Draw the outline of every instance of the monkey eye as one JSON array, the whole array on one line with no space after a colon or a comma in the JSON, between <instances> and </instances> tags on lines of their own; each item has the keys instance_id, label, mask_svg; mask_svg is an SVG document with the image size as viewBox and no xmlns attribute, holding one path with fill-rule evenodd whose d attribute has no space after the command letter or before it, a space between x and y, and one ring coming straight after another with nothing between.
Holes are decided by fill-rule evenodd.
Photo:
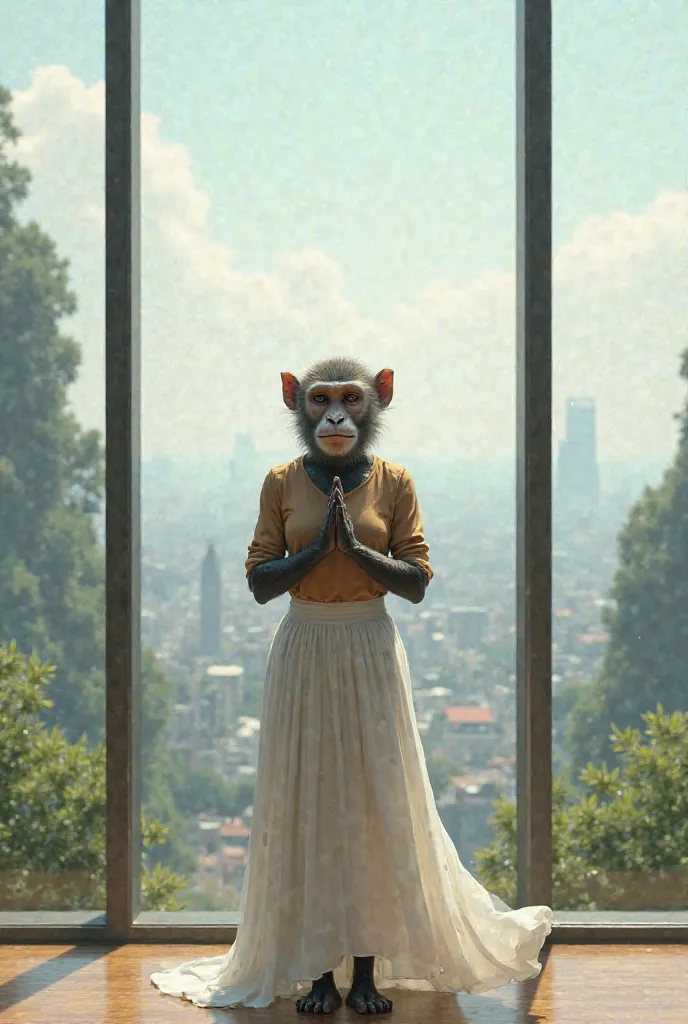
<instances>
[{"instance_id":1,"label":"monkey eye","mask_svg":"<svg viewBox=\"0 0 688 1024\"><path fill-rule=\"evenodd\" d=\"M318 394L312 397L312 401L318 404L322 404L327 401L327 397L323 394Z\"/></svg>"},{"instance_id":2,"label":"monkey eye","mask_svg":"<svg viewBox=\"0 0 688 1024\"><path fill-rule=\"evenodd\" d=\"M359 401L359 395L354 393L350 393L345 396L345 401L350 404L355 403Z\"/></svg>"}]
</instances>

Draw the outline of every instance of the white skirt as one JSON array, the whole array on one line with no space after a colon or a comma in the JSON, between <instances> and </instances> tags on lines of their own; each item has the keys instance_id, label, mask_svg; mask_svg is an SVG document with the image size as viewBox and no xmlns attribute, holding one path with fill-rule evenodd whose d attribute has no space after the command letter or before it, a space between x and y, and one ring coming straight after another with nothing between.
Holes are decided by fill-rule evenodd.
<instances>
[{"instance_id":1,"label":"white skirt","mask_svg":"<svg viewBox=\"0 0 688 1024\"><path fill-rule=\"evenodd\" d=\"M436 809L415 717L409 669L404 647L383 599L362 602L322 604L293 600L273 639L267 664L249 861L242 890L241 919L236 940L225 955L200 958L153 974L150 980L164 993L185 998L201 1006L269 1006L276 997L294 997L309 991L313 980L332 969L339 988L350 986L354 956L377 956L375 980L378 987L477 993L538 975L538 956L552 925L552 911L544 905L511 910L466 871Z\"/></svg>"}]
</instances>

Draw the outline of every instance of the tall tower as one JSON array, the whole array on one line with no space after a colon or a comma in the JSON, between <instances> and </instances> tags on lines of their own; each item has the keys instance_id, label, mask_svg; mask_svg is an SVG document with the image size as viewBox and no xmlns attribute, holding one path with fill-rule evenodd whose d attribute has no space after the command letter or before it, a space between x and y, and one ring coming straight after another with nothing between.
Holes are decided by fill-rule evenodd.
<instances>
[{"instance_id":1,"label":"tall tower","mask_svg":"<svg viewBox=\"0 0 688 1024\"><path fill-rule=\"evenodd\" d=\"M566 438L560 442L557 465L556 502L560 512L590 515L597 510L599 499L599 473L597 456L596 411L594 398L571 397L566 400Z\"/></svg>"},{"instance_id":2,"label":"tall tower","mask_svg":"<svg viewBox=\"0 0 688 1024\"><path fill-rule=\"evenodd\" d=\"M203 657L216 658L221 654L221 624L222 612L221 571L219 559L212 541L209 545L201 567L201 599L200 604L201 626L201 653Z\"/></svg>"}]
</instances>

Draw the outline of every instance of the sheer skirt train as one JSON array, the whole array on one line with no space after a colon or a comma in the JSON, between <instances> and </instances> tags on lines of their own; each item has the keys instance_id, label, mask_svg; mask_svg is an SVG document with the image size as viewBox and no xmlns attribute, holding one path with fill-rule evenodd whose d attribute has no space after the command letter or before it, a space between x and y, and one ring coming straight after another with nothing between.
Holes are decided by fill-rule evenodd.
<instances>
[{"instance_id":1,"label":"sheer skirt train","mask_svg":"<svg viewBox=\"0 0 688 1024\"><path fill-rule=\"evenodd\" d=\"M326 605L294 601L275 634L269 655L263 700L258 772L249 860L242 893L241 922L236 941L224 956L205 957L152 974L151 980L160 990L204 1006L267 1006L277 997L297 996L309 990L312 981L332 968L339 988L350 984L354 956L375 955L377 987L481 992L538 975L538 955L551 928L552 914L547 906L510 910L465 870L436 810L415 717L407 658L399 634L382 600Z\"/></svg>"}]
</instances>

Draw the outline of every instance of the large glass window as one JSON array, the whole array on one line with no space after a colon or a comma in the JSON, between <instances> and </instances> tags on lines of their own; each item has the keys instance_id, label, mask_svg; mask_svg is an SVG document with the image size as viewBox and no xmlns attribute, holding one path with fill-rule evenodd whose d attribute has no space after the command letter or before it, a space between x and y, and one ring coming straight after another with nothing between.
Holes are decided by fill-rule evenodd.
<instances>
[{"instance_id":1,"label":"large glass window","mask_svg":"<svg viewBox=\"0 0 688 1024\"><path fill-rule=\"evenodd\" d=\"M685 800L688 789L688 717L668 717L688 710L686 590L688 583L688 463L686 290L688 222L685 46L688 39L688 12L681 2L664 5L556 5L554 42L555 242L554 281L554 578L553 687L555 907L560 910L672 911L688 909L688 875Z\"/></svg>"},{"instance_id":2,"label":"large glass window","mask_svg":"<svg viewBox=\"0 0 688 1024\"><path fill-rule=\"evenodd\" d=\"M104 118L102 5L57 0L51 5L10 1L2 5L3 57L0 77L0 912L92 911L105 907L105 838L104 525L103 140Z\"/></svg>"},{"instance_id":3,"label":"large glass window","mask_svg":"<svg viewBox=\"0 0 688 1024\"><path fill-rule=\"evenodd\" d=\"M514 9L506 0L490 0L470 10L444 3L207 5L145 0L142 6L142 419L141 710L129 659L128 600L138 616L137 575L123 549L123 572L108 594L122 656L110 658L110 779L133 768L131 790L111 790L110 840L129 835L129 796L142 796L141 910L236 913L246 863L267 652L287 598L258 607L245 584L244 563L265 471L297 454L277 376L332 354L351 354L396 371L395 396L378 454L412 470L423 506L435 577L422 606L388 600L409 654L416 710L440 814L467 867L509 902L516 902L515 421L515 324ZM688 359L685 4L671 0L663 5L554 5L553 680L554 908L564 912L688 910L686 623L688 452ZM130 268L125 209L109 219L113 278L105 288L103 8L81 0L4 0L2 21L13 28L0 73L0 903L2 926L41 922L48 911L101 911L106 906L104 388L104 311L108 294L114 448L110 536L137 551L137 524L117 479L139 424L127 422L127 293L132 269L132 318L138 320L136 243ZM520 695L528 720L521 757L530 843L543 810L532 741L547 705L540 631L525 617ZM124 145L128 90L139 100L125 67L127 3L110 6L112 149ZM129 934L129 850L110 846L111 904L123 908L113 931ZM537 464L537 390L548 386L545 372L530 375L529 437ZM547 851L541 845L526 871L546 891ZM526 582L546 596L546 560L539 551ZM520 82L534 100L533 145L539 136L537 74ZM545 217L520 251L537 260ZM527 320L545 361L547 333L536 316ZM535 472L529 486L541 512L548 496ZM113 198L129 176L109 162ZM531 1L525 19L535 34L543 10ZM542 34L528 57L537 63L548 51ZM137 934L175 919L148 917Z\"/></svg>"},{"instance_id":4,"label":"large glass window","mask_svg":"<svg viewBox=\"0 0 688 1024\"><path fill-rule=\"evenodd\" d=\"M166 844L144 851L148 868L159 861L180 883L168 909L236 911L246 860L260 723L262 681L272 634L286 607L286 597L259 608L245 585L244 561L257 514L260 485L268 468L299 454L281 398L280 370L295 372L320 358L345 353L395 371L395 396L379 454L412 470L422 501L435 576L423 606L389 600L409 654L418 720L441 814L465 864L477 872L475 854L491 841L493 801L500 792L513 797L515 772L514 437L514 29L511 5L495 2L470 11L453 4L278 5L260 1L249 7L146 3L143 12L143 597L144 691L158 710L155 728L144 734L143 805L169 828Z\"/></svg>"}]
</instances>

